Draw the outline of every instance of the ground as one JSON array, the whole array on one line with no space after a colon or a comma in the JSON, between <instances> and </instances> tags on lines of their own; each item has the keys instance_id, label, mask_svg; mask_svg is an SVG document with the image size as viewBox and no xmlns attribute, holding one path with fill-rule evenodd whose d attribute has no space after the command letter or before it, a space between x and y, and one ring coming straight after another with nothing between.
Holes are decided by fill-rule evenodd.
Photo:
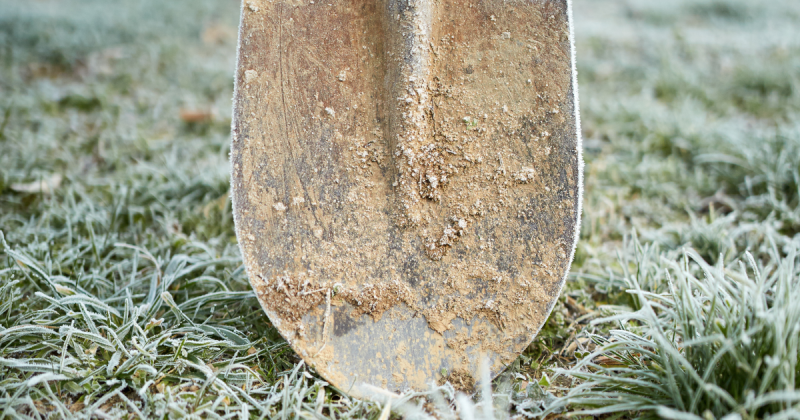
<instances>
[{"instance_id":1,"label":"ground","mask_svg":"<svg viewBox=\"0 0 800 420\"><path fill-rule=\"evenodd\" d=\"M474 401L441 384L425 395L407 395L398 400L355 401L329 386L303 366L270 325L249 288L233 232L228 195L229 129L238 2L231 0L118 1L85 0L0 0L0 317L0 418L55 417L141 417L376 418L387 415L425 418L592 415L620 417L727 418L799 417L800 325L800 277L800 3L794 1L700 0L646 1L576 0L574 5L586 172L582 236L567 288L541 335L515 363Z\"/></svg>"}]
</instances>

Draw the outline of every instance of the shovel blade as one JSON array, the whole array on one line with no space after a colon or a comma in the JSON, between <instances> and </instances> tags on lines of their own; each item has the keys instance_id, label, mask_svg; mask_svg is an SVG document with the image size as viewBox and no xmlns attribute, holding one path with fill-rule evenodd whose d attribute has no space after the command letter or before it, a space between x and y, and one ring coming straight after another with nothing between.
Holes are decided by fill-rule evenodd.
<instances>
[{"instance_id":1,"label":"shovel blade","mask_svg":"<svg viewBox=\"0 0 800 420\"><path fill-rule=\"evenodd\" d=\"M580 218L582 164L569 2L565 0L506 1L338 0L332 1L244 0L241 19L231 149L233 206L238 238L252 286L271 321L302 358L336 387L360 397L366 384L390 390L425 389L432 383L446 380L466 390L474 386L482 360L488 360L492 378L517 357L538 333L559 296L573 255Z\"/></svg>"}]
</instances>

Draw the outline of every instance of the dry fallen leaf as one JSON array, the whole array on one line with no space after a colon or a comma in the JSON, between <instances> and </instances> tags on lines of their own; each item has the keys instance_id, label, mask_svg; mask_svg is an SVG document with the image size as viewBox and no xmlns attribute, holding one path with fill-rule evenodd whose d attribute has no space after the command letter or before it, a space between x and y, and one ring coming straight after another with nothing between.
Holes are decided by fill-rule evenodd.
<instances>
[{"instance_id":1,"label":"dry fallen leaf","mask_svg":"<svg viewBox=\"0 0 800 420\"><path fill-rule=\"evenodd\" d=\"M60 284L55 284L54 287L56 291L63 295L71 295L75 294L75 291L67 287L59 285Z\"/></svg>"},{"instance_id":2,"label":"dry fallen leaf","mask_svg":"<svg viewBox=\"0 0 800 420\"><path fill-rule=\"evenodd\" d=\"M186 109L181 109L179 114L182 121L189 123L197 123L211 121L213 117L212 113L206 110Z\"/></svg>"},{"instance_id":3,"label":"dry fallen leaf","mask_svg":"<svg viewBox=\"0 0 800 420\"><path fill-rule=\"evenodd\" d=\"M10 189L19 193L35 193L50 194L60 186L64 177L60 174L53 174L47 178L41 178L35 181L27 183L17 183L11 184Z\"/></svg>"},{"instance_id":4,"label":"dry fallen leaf","mask_svg":"<svg viewBox=\"0 0 800 420\"><path fill-rule=\"evenodd\" d=\"M614 366L624 366L624 362L604 356L598 356L592 361L595 363L601 366L607 367Z\"/></svg>"},{"instance_id":5,"label":"dry fallen leaf","mask_svg":"<svg viewBox=\"0 0 800 420\"><path fill-rule=\"evenodd\" d=\"M80 401L79 401L70 405L69 408L70 412L75 413L81 410L85 407L84 403Z\"/></svg>"}]
</instances>

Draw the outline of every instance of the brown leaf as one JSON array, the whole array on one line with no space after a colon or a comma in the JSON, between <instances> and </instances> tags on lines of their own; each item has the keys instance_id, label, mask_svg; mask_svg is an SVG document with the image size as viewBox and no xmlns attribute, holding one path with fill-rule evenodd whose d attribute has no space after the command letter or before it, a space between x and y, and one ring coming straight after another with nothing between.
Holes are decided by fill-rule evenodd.
<instances>
[{"instance_id":1,"label":"brown leaf","mask_svg":"<svg viewBox=\"0 0 800 420\"><path fill-rule=\"evenodd\" d=\"M594 359L594 363L598 363L597 364L605 367L614 366L624 366L624 363L623 363L618 360L614 359L604 356L600 356Z\"/></svg>"},{"instance_id":2,"label":"brown leaf","mask_svg":"<svg viewBox=\"0 0 800 420\"><path fill-rule=\"evenodd\" d=\"M52 174L51 176L27 183L15 183L10 186L11 190L20 193L35 193L50 194L60 186L64 177L60 174Z\"/></svg>"},{"instance_id":3,"label":"brown leaf","mask_svg":"<svg viewBox=\"0 0 800 420\"><path fill-rule=\"evenodd\" d=\"M188 109L180 109L180 116L181 120L187 123L198 123L207 122L212 120L213 116L211 112L206 110Z\"/></svg>"},{"instance_id":4,"label":"brown leaf","mask_svg":"<svg viewBox=\"0 0 800 420\"><path fill-rule=\"evenodd\" d=\"M75 413L81 410L85 407L85 404L83 402L79 401L70 405L69 408L70 412Z\"/></svg>"}]
</instances>

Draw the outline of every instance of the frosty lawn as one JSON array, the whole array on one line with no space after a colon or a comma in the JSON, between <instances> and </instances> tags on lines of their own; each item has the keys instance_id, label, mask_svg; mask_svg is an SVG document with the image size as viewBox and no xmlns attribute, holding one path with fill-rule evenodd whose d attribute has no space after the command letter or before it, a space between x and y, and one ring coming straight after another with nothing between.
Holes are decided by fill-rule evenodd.
<instances>
[{"instance_id":1,"label":"frosty lawn","mask_svg":"<svg viewBox=\"0 0 800 420\"><path fill-rule=\"evenodd\" d=\"M114 2L91 0L0 1L0 305L0 418L129 417L377 418L384 415L504 417L570 412L616 412L622 417L723 418L800 417L800 308L800 93L800 3L793 1L642 1L580 0L575 6L587 186L582 236L568 289L541 335L495 384L491 401L454 396L449 385L434 384L428 405L416 394L391 402L378 395L375 402L353 401L316 378L278 337L250 292L235 242L228 198L229 115L238 2L231 0Z\"/></svg>"}]
</instances>

